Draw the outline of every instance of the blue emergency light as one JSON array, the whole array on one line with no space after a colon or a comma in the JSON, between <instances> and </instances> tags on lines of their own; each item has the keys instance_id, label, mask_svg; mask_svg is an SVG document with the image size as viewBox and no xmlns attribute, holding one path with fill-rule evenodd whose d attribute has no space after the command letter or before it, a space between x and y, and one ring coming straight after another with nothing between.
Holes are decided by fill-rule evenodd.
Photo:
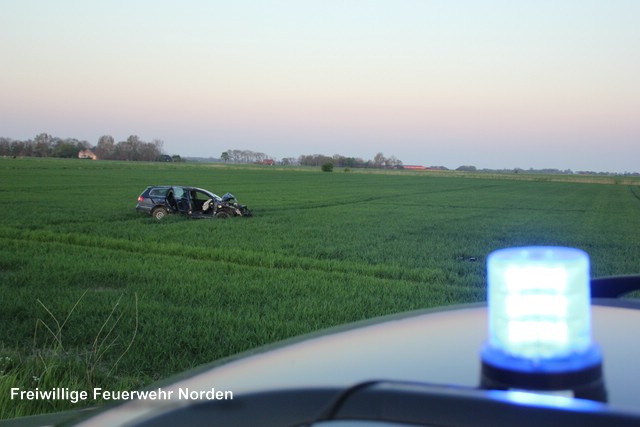
<instances>
[{"instance_id":1,"label":"blue emergency light","mask_svg":"<svg viewBox=\"0 0 640 427\"><path fill-rule=\"evenodd\" d=\"M481 387L491 389L515 389L564 394L600 401L606 401L602 370L602 356L591 335L590 296L590 268L588 255L580 249L542 246L538 247L521 247L498 250L489 255L487 262L489 337L481 353L482 366Z\"/></svg>"}]
</instances>

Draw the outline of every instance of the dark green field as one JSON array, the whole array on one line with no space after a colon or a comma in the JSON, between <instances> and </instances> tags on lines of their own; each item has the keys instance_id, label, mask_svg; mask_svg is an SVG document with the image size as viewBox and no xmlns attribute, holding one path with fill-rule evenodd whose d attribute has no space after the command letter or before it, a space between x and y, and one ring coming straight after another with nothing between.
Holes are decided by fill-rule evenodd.
<instances>
[{"instance_id":1,"label":"dark green field","mask_svg":"<svg viewBox=\"0 0 640 427\"><path fill-rule=\"evenodd\" d=\"M406 310L484 300L485 289L485 258L494 249L522 245L561 245L582 248L591 255L593 277L640 272L640 182L603 179L588 183L584 177L504 176L417 173L413 172L373 173L240 166L31 159L0 159L0 192L3 201L0 242L0 415L7 417L69 408L69 402L44 403L12 402L8 397L10 387L136 388L191 367L272 342L338 324ZM148 184L196 185L221 194L230 191L255 212L253 218L201 221L172 217L160 222L134 212L137 197Z\"/></svg>"}]
</instances>

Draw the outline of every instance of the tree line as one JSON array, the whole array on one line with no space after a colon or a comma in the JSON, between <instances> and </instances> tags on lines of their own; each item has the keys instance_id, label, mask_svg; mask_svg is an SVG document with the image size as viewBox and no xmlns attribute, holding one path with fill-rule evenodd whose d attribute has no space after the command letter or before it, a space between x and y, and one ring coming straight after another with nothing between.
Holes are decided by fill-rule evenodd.
<instances>
[{"instance_id":1,"label":"tree line","mask_svg":"<svg viewBox=\"0 0 640 427\"><path fill-rule=\"evenodd\" d=\"M40 133L32 139L24 140L16 140L5 137L0 137L0 156L27 157L46 157L77 158L79 153L86 150L91 150L99 160L152 161L178 161L183 160L177 155L169 157L163 151L163 141L157 139L150 142L143 141L136 135L129 136L126 140L117 142L111 135L104 135L99 138L95 146L87 141L74 138L61 138L45 133ZM394 156L387 157L382 153L377 153L371 161L356 157L350 157L337 154L330 156L319 154L301 155L297 158L293 157L282 158L278 163L285 165L321 166L327 164L331 164L336 167L353 168L393 168L402 167L402 162ZM233 163L260 163L275 164L276 162L272 157L264 153L248 150L230 149L222 153L220 160Z\"/></svg>"},{"instance_id":2,"label":"tree line","mask_svg":"<svg viewBox=\"0 0 640 427\"><path fill-rule=\"evenodd\" d=\"M163 141L157 139L151 142L143 142L138 136L134 135L129 136L126 141L121 141L116 144L112 136L106 135L99 138L98 143L93 151L99 159L110 160L148 161L153 161L160 160L163 155Z\"/></svg>"},{"instance_id":3,"label":"tree line","mask_svg":"<svg viewBox=\"0 0 640 427\"><path fill-rule=\"evenodd\" d=\"M131 135L124 141L116 142L112 136L108 135L100 136L97 145L93 146L87 141L73 138L61 138L52 136L46 133L41 133L32 139L24 140L15 140L0 136L0 155L18 157L46 157L77 158L80 152L89 149L96 155L98 159L110 160L155 161L160 159L163 155L163 143L160 139L149 142L142 141L137 135Z\"/></svg>"},{"instance_id":4,"label":"tree line","mask_svg":"<svg viewBox=\"0 0 640 427\"><path fill-rule=\"evenodd\" d=\"M300 155L297 159L293 157L282 158L278 163L284 165L321 166L327 164L331 164L336 167L355 168L393 168L402 166L402 161L398 160L395 156L386 157L383 153L377 153L372 160L363 160L362 158L350 157L337 154L330 156L319 154ZM248 150L230 149L221 154L220 159L225 162L236 163L260 163L271 162L276 163L274 159L265 153Z\"/></svg>"},{"instance_id":5,"label":"tree line","mask_svg":"<svg viewBox=\"0 0 640 427\"><path fill-rule=\"evenodd\" d=\"M327 164L331 164L336 167L355 168L397 168L402 167L403 163L394 156L387 157L382 153L377 153L372 160L364 160L360 158L343 156L338 154L332 156L328 156L320 154L306 155L299 156L298 163L305 166L321 166Z\"/></svg>"},{"instance_id":6,"label":"tree line","mask_svg":"<svg viewBox=\"0 0 640 427\"><path fill-rule=\"evenodd\" d=\"M0 156L21 157L44 157L77 158L79 153L89 149L100 159L107 160L150 161L185 161L179 155L167 156L163 150L163 141L156 139L150 142L143 141L136 135L131 135L124 141L116 142L111 135L102 135L95 146L84 140L56 137L46 133L42 133L29 140L17 140L0 136ZM248 150L231 149L223 152L220 158L210 160L237 163L253 163L312 166L319 167L330 164L336 167L351 168L402 168L404 163L394 156L387 157L382 153L377 153L371 161L360 158L343 156L338 154L331 156L320 154L310 154L284 158L277 162L267 154ZM497 172L559 174L621 175L640 176L638 172L613 173L607 172L562 170L545 168L524 170L520 168L510 169L479 169L471 165L463 165L454 170L472 172ZM428 166L429 170L450 170L443 166Z\"/></svg>"},{"instance_id":7,"label":"tree line","mask_svg":"<svg viewBox=\"0 0 640 427\"><path fill-rule=\"evenodd\" d=\"M271 158L265 153L248 150L231 149L222 153L220 159L225 162L238 163L260 163Z\"/></svg>"}]
</instances>

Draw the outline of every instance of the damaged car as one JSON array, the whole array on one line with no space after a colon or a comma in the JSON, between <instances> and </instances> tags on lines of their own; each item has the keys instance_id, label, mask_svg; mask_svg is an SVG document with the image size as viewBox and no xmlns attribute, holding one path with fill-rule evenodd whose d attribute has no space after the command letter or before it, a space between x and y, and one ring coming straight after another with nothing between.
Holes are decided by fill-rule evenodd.
<instances>
[{"instance_id":1,"label":"damaged car","mask_svg":"<svg viewBox=\"0 0 640 427\"><path fill-rule=\"evenodd\" d=\"M169 214L181 214L196 219L204 219L217 218L224 219L237 216L247 217L253 215L247 206L238 203L234 195L228 192L221 197L210 191L196 187L162 185L164 186L148 186L138 198L136 211L150 215L159 221Z\"/></svg>"}]
</instances>

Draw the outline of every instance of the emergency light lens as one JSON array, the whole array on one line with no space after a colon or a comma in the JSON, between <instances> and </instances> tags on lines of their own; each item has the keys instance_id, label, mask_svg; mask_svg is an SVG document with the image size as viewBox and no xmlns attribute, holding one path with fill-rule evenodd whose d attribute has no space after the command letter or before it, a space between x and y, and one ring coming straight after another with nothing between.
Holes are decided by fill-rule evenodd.
<instances>
[{"instance_id":1,"label":"emergency light lens","mask_svg":"<svg viewBox=\"0 0 640 427\"><path fill-rule=\"evenodd\" d=\"M589 352L592 347L590 310L589 259L587 254L579 249L558 247L523 247L499 250L490 254L487 261L488 274L489 335L488 348L489 359L512 359L519 360L533 368L538 367L546 361L571 359L574 355ZM510 362L503 360L494 360L499 365Z\"/></svg>"},{"instance_id":2,"label":"emergency light lens","mask_svg":"<svg viewBox=\"0 0 640 427\"><path fill-rule=\"evenodd\" d=\"M481 352L482 366L480 386L485 389L527 390L543 393L557 393L578 398L607 402L607 396L602 369L602 356L599 348L591 339L589 255L579 249L558 247L522 247L498 250L490 254L487 260L489 336Z\"/></svg>"}]
</instances>

